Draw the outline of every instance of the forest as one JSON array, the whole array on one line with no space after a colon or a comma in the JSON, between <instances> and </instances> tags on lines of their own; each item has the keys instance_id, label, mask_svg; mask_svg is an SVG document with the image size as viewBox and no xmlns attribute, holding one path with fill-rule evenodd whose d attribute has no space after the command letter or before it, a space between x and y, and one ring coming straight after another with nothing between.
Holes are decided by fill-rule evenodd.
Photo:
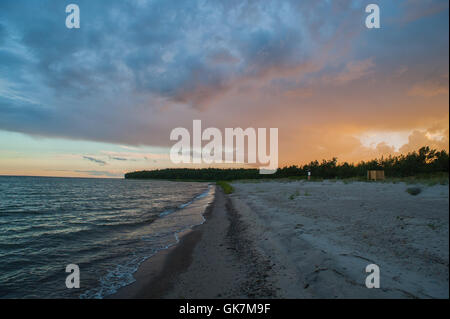
<instances>
[{"instance_id":1,"label":"forest","mask_svg":"<svg viewBox=\"0 0 450 319\"><path fill-rule=\"evenodd\" d=\"M297 178L305 178L310 171L312 178L323 179L342 179L356 177L365 177L367 174L367 170L384 170L386 177L409 177L423 175L430 175L449 172L449 154L446 150L438 151L426 146L416 151L403 155L385 157L357 163L338 162L338 158L334 158L320 162L316 160L304 165L300 165L286 166L278 169L276 173L271 175L260 175L258 169L249 169L245 168L231 169L207 168L196 169L186 168L172 168L132 172L124 174L126 179L153 179L176 180L215 181L221 180L226 181L244 179Z\"/></svg>"}]
</instances>

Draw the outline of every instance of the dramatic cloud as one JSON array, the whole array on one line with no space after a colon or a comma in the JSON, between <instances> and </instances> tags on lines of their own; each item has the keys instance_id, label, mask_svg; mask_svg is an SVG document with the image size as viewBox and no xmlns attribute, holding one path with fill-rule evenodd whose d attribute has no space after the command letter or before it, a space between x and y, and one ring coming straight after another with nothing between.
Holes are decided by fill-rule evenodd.
<instances>
[{"instance_id":1,"label":"dramatic cloud","mask_svg":"<svg viewBox=\"0 0 450 319\"><path fill-rule=\"evenodd\" d=\"M406 153L415 151L419 148L425 145L429 146L432 148L440 150L443 149L448 149L449 141L449 134L448 130L442 134L437 135L439 136L434 136L428 131L415 131L410 135L408 139L408 143L404 145L400 148L400 153Z\"/></svg>"},{"instance_id":2,"label":"dramatic cloud","mask_svg":"<svg viewBox=\"0 0 450 319\"><path fill-rule=\"evenodd\" d=\"M448 1L379 1L382 14L382 29L370 31L364 27L365 3L359 1L235 0L223 1L185 0L173 1L145 0L75 1L81 9L81 29L65 28L65 2L52 0L1 0L0 5L0 130L20 132L35 136L57 137L131 145L170 146L169 133L175 127L191 127L193 119L200 119L209 127L278 127L280 132L280 163L284 164L337 155L344 159L354 159L392 151L394 147L386 141L375 148L364 147L356 136L368 131L386 132L407 131L425 132L448 115ZM85 160L102 165L109 161L125 162L167 159L167 155L135 155L131 150L126 154L104 154L105 158L84 156ZM448 120L441 133L448 136ZM414 133L410 144L417 144Z\"/></svg>"}]
</instances>

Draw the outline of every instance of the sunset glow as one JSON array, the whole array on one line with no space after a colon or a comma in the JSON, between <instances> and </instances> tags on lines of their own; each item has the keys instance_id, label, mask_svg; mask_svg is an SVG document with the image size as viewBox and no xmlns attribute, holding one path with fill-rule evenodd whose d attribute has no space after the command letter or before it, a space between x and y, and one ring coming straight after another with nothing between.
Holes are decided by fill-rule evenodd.
<instances>
[{"instance_id":1,"label":"sunset glow","mask_svg":"<svg viewBox=\"0 0 450 319\"><path fill-rule=\"evenodd\" d=\"M81 29L67 29L64 25L64 3L56 1L3 1L0 5L0 175L78 176L93 177L122 177L125 171L175 166L169 161L170 131L176 127L190 127L193 120L198 119L210 127L275 127L279 129L279 165L283 166L334 157L344 161L359 161L390 154L406 153L425 145L435 148L449 150L448 1L378 1L382 11L382 28L366 29L364 3L357 1L315 1L311 2L289 1L242 2L239 6L211 2L187 1L168 2L140 1L78 1L82 14Z\"/></svg>"}]
</instances>

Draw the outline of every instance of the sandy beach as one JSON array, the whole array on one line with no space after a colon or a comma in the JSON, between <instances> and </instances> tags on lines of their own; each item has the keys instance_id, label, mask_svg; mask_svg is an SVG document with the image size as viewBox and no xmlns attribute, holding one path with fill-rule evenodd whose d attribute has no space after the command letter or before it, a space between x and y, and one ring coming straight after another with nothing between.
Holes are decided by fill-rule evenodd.
<instances>
[{"instance_id":1,"label":"sandy beach","mask_svg":"<svg viewBox=\"0 0 450 319\"><path fill-rule=\"evenodd\" d=\"M414 197L405 191L412 186L400 183L333 182L275 181L234 183L235 193L226 196L218 187L214 201L205 212L206 222L181 237L179 244L162 252L143 263L135 275L136 282L120 290L111 298L449 298L449 292L449 192L448 185L420 186L423 192ZM366 274L365 269L368 264L377 264L380 269L380 289L368 289L365 285Z\"/></svg>"}]
</instances>

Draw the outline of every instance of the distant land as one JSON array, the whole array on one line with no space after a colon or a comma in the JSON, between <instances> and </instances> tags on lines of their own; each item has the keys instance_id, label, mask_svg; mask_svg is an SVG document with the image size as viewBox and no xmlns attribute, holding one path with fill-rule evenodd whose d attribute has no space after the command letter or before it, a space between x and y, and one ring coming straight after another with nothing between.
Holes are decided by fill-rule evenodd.
<instances>
[{"instance_id":1,"label":"distant land","mask_svg":"<svg viewBox=\"0 0 450 319\"><path fill-rule=\"evenodd\" d=\"M177 168L150 170L131 172L125 174L125 179L150 179L183 180L214 181L222 180L259 179L286 178L305 178L310 171L312 179L326 179L365 178L368 170L384 170L387 177L398 178L418 176L439 176L448 175L449 171L449 155L447 151L443 150L439 151L425 146L416 151L403 155L384 157L367 161L362 161L356 164L345 162L339 164L337 158L320 162L316 160L304 165L300 165L286 166L278 169L276 173L271 175L260 175L258 169L230 169L208 168L195 169L187 168Z\"/></svg>"}]
</instances>

